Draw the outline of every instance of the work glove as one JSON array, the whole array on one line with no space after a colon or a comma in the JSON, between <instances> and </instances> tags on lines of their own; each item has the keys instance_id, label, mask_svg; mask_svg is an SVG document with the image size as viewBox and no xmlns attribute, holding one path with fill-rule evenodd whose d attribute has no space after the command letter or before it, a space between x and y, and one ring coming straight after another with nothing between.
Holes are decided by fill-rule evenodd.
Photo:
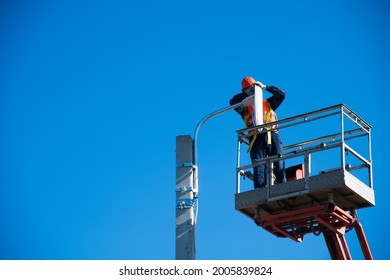
<instances>
[{"instance_id":1,"label":"work glove","mask_svg":"<svg viewBox=\"0 0 390 280\"><path fill-rule=\"evenodd\" d=\"M259 86L260 88L265 90L267 87L267 86L258 81L255 81L254 84Z\"/></svg>"}]
</instances>

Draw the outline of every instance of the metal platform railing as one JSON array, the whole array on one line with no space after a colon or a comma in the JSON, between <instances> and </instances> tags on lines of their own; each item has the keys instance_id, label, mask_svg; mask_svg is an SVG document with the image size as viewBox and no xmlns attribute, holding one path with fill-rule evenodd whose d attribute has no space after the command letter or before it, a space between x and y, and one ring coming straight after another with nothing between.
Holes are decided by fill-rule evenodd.
<instances>
[{"instance_id":1,"label":"metal platform railing","mask_svg":"<svg viewBox=\"0 0 390 280\"><path fill-rule=\"evenodd\" d=\"M236 188L236 193L241 193L241 180L246 177L243 175L253 167L265 164L267 166L266 170L267 186L268 187L267 198L270 199L270 186L274 185L272 171L274 163L280 160L285 160L286 162L291 159L303 158L304 171L305 189L308 189L308 181L312 173L313 162L312 157L315 154L331 150L340 151L336 162L332 161L333 167L322 172L339 169L351 172L358 170L367 170L364 182L369 188L373 189L372 163L371 144L371 126L349 108L343 104L337 105L288 118L254 127L242 129L237 131L238 140L237 149ZM292 129L290 136L299 136L294 143L283 146L284 155L281 157L275 156L271 156L259 161L255 164L251 163L241 165L242 160L241 149L241 145L247 145L251 136L253 136L253 130L257 134L262 134L267 133L267 127L274 127L274 124L278 126L278 132L281 134L282 138L286 138L285 131ZM353 156L352 163L347 162L347 155ZM308 124L313 125L311 129L300 128ZM358 145L353 142L360 138ZM320 134L314 136L311 134ZM332 132L327 133L328 130Z\"/></svg>"}]
</instances>

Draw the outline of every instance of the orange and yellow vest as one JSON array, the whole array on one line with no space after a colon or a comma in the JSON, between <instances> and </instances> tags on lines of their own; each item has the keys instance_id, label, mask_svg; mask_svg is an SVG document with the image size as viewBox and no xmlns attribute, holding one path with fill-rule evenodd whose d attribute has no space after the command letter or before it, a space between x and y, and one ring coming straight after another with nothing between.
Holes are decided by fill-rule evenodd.
<instances>
[{"instance_id":1,"label":"orange and yellow vest","mask_svg":"<svg viewBox=\"0 0 390 280\"><path fill-rule=\"evenodd\" d=\"M269 104L267 100L263 100L263 122L266 123L277 121L277 116L276 114ZM243 118L245 123L246 127L252 127L253 125L253 121L254 105L250 103L244 110ZM276 129L278 125L275 125L271 127L270 126L266 127L267 131L268 139L268 144L271 144L271 129ZM250 142L248 150L248 153L251 149L254 142L256 138L256 134L255 134ZM249 132L250 134L254 134L255 132L254 130Z\"/></svg>"}]
</instances>

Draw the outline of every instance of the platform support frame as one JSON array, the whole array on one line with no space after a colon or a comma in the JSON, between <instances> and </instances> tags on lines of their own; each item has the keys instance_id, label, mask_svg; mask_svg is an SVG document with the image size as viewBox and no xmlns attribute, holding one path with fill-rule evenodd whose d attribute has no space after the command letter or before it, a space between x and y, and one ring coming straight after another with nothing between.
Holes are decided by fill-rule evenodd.
<instances>
[{"instance_id":1,"label":"platform support frame","mask_svg":"<svg viewBox=\"0 0 390 280\"><path fill-rule=\"evenodd\" d=\"M304 234L313 233L318 235L322 232L328 248L331 258L335 260L350 260L352 259L345 237L345 233L351 229L355 229L363 254L366 260L372 260L373 258L362 226L357 217L357 212L354 210L350 212L344 210L332 203L325 203L302 209L299 209L274 215L270 215L263 218L259 217L254 220L256 224L266 230L278 237L287 237L297 242L302 242Z\"/></svg>"}]
</instances>

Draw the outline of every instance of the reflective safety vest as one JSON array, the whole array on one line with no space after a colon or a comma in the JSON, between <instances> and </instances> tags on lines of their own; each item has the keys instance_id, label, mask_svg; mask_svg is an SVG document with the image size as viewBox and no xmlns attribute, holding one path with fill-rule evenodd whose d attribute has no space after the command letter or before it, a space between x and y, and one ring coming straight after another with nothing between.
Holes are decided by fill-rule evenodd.
<instances>
[{"instance_id":1,"label":"reflective safety vest","mask_svg":"<svg viewBox=\"0 0 390 280\"><path fill-rule=\"evenodd\" d=\"M277 121L277 116L274 110L272 109L267 100L263 100L263 122L266 123ZM252 127L253 125L254 104L251 104L244 108L244 113L243 117L246 127ZM271 144L271 129L276 129L278 125L273 125L272 127L268 126L267 128L266 126L267 132L268 144ZM257 135L255 134L252 139L249 145L248 152L251 150L253 143L255 140ZM254 130L249 132L249 134L254 134L255 132Z\"/></svg>"}]
</instances>

